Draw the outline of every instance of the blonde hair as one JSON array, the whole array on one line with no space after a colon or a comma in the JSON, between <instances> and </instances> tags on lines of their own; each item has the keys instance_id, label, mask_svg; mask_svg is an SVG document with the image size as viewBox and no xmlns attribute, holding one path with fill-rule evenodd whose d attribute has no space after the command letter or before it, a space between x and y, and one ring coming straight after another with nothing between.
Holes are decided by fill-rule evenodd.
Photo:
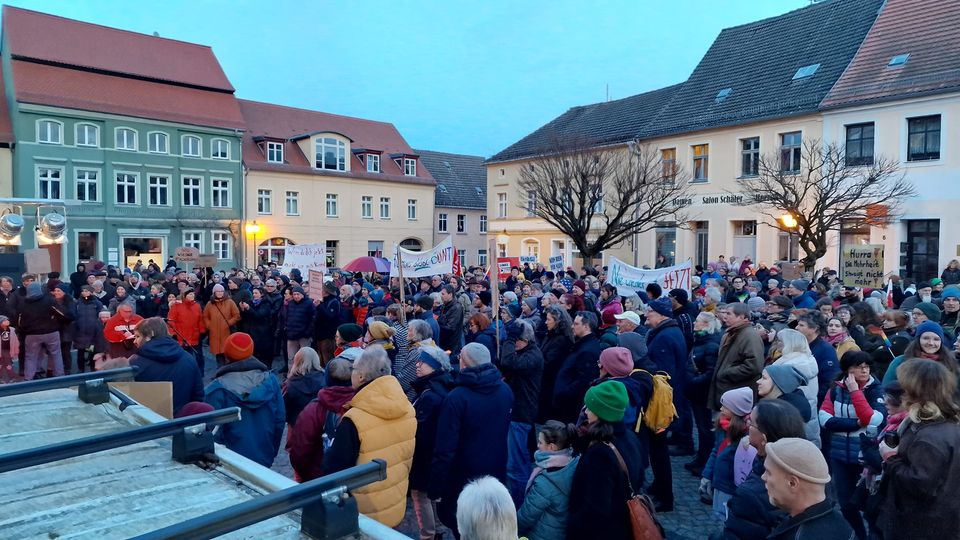
<instances>
[{"instance_id":1,"label":"blonde hair","mask_svg":"<svg viewBox=\"0 0 960 540\"><path fill-rule=\"evenodd\" d=\"M290 377L304 376L310 373L323 371L319 355L315 350L309 347L302 347L294 356L289 374Z\"/></svg>"}]
</instances>

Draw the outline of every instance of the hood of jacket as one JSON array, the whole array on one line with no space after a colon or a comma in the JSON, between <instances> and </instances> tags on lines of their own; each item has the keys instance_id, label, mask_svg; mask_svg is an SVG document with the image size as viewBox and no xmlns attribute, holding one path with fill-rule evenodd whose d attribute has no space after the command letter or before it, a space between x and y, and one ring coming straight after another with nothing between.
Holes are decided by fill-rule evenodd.
<instances>
[{"instance_id":1,"label":"hood of jacket","mask_svg":"<svg viewBox=\"0 0 960 540\"><path fill-rule=\"evenodd\" d=\"M464 369L460 371L455 380L456 386L466 387L483 394L490 394L496 391L502 383L502 375L498 368L491 363L490 363Z\"/></svg>"},{"instance_id":2,"label":"hood of jacket","mask_svg":"<svg viewBox=\"0 0 960 540\"><path fill-rule=\"evenodd\" d=\"M317 395L317 399L320 404L328 410L339 412L343 409L345 405L351 401L356 393L352 386L330 386L320 390Z\"/></svg>"},{"instance_id":3,"label":"hood of jacket","mask_svg":"<svg viewBox=\"0 0 960 540\"><path fill-rule=\"evenodd\" d=\"M442 396L446 395L453 386L453 378L449 372L436 371L424 377L419 377L411 383L412 387L416 391L418 395L427 390L432 390L438 393Z\"/></svg>"},{"instance_id":4,"label":"hood of jacket","mask_svg":"<svg viewBox=\"0 0 960 540\"><path fill-rule=\"evenodd\" d=\"M268 368L258 360L254 358L249 359L228 364L217 371L215 380L226 390L240 397L246 406L255 407L271 402L279 389L279 385L266 384L272 375Z\"/></svg>"},{"instance_id":5,"label":"hood of jacket","mask_svg":"<svg viewBox=\"0 0 960 540\"><path fill-rule=\"evenodd\" d=\"M136 354L141 357L160 363L171 364L176 362L180 357L183 350L179 344L171 338L166 337L156 337L147 342L142 345Z\"/></svg>"},{"instance_id":6,"label":"hood of jacket","mask_svg":"<svg viewBox=\"0 0 960 540\"><path fill-rule=\"evenodd\" d=\"M795 368L807 381L815 380L819 372L819 368L815 358L811 355L805 354L801 352L794 352L780 357L773 363L776 364L788 365Z\"/></svg>"},{"instance_id":7,"label":"hood of jacket","mask_svg":"<svg viewBox=\"0 0 960 540\"><path fill-rule=\"evenodd\" d=\"M352 400L347 404L345 408L356 408L374 416L386 420L393 420L401 418L412 413L412 407L399 382L393 375L387 375L375 379L358 390Z\"/></svg>"}]
</instances>

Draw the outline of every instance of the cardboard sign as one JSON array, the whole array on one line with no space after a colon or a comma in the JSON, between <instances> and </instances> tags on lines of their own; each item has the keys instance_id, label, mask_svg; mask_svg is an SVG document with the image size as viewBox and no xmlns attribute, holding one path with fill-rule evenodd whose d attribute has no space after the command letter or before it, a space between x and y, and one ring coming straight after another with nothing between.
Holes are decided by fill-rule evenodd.
<instances>
[{"instance_id":1,"label":"cardboard sign","mask_svg":"<svg viewBox=\"0 0 960 540\"><path fill-rule=\"evenodd\" d=\"M213 254L202 254L197 257L196 265L202 267L215 267L217 263L217 256Z\"/></svg>"},{"instance_id":2,"label":"cardboard sign","mask_svg":"<svg viewBox=\"0 0 960 540\"><path fill-rule=\"evenodd\" d=\"M784 262L780 264L781 270L781 277L785 280L790 280L801 279L803 268L801 264L796 262Z\"/></svg>"},{"instance_id":3,"label":"cardboard sign","mask_svg":"<svg viewBox=\"0 0 960 540\"><path fill-rule=\"evenodd\" d=\"M883 259L884 255L884 245L849 245L842 247L840 270L840 277L845 286L880 288L885 286Z\"/></svg>"},{"instance_id":4,"label":"cardboard sign","mask_svg":"<svg viewBox=\"0 0 960 540\"><path fill-rule=\"evenodd\" d=\"M50 251L41 247L36 249L29 249L24 251L25 264L27 273L36 274L46 274L52 272Z\"/></svg>"},{"instance_id":5,"label":"cardboard sign","mask_svg":"<svg viewBox=\"0 0 960 540\"><path fill-rule=\"evenodd\" d=\"M131 398L162 416L169 419L173 418L172 389L172 383L168 381L161 382L111 382L109 385L116 388Z\"/></svg>"},{"instance_id":6,"label":"cardboard sign","mask_svg":"<svg viewBox=\"0 0 960 540\"><path fill-rule=\"evenodd\" d=\"M533 256L521 256L519 257L520 267L524 264L529 264L532 266L536 264L537 262L537 257Z\"/></svg>"},{"instance_id":7,"label":"cardboard sign","mask_svg":"<svg viewBox=\"0 0 960 540\"><path fill-rule=\"evenodd\" d=\"M288 273L293 269L297 269L306 274L310 268L326 272L327 253L325 244L301 244L303 245L287 246L285 248L282 270L284 273Z\"/></svg>"},{"instance_id":8,"label":"cardboard sign","mask_svg":"<svg viewBox=\"0 0 960 540\"><path fill-rule=\"evenodd\" d=\"M552 256L549 259L549 270L555 272L555 273L563 270L564 266L564 254Z\"/></svg>"},{"instance_id":9,"label":"cardboard sign","mask_svg":"<svg viewBox=\"0 0 960 540\"><path fill-rule=\"evenodd\" d=\"M665 292L673 289L680 288L689 291L692 272L692 264L690 260L674 266L650 270L633 267L614 257L611 257L608 275L608 281L617 287L619 295L626 295L645 290L647 284L657 282Z\"/></svg>"},{"instance_id":10,"label":"cardboard sign","mask_svg":"<svg viewBox=\"0 0 960 540\"><path fill-rule=\"evenodd\" d=\"M318 270L310 269L308 271L308 296L312 299L322 299L322 294L324 279L324 273Z\"/></svg>"},{"instance_id":11,"label":"cardboard sign","mask_svg":"<svg viewBox=\"0 0 960 540\"><path fill-rule=\"evenodd\" d=\"M500 279L505 279L511 276L511 268L515 266L520 267L520 257L497 257L497 266Z\"/></svg>"},{"instance_id":12,"label":"cardboard sign","mask_svg":"<svg viewBox=\"0 0 960 540\"><path fill-rule=\"evenodd\" d=\"M200 255L199 249L187 246L177 248L174 255L174 261L181 263L196 263Z\"/></svg>"},{"instance_id":13,"label":"cardboard sign","mask_svg":"<svg viewBox=\"0 0 960 540\"><path fill-rule=\"evenodd\" d=\"M452 238L448 237L428 251L415 252L396 246L391 262L390 277L399 277L402 263L402 273L404 278L426 277L428 276L448 274L453 272L453 261L455 252L452 243ZM397 252L401 252L400 263L398 263Z\"/></svg>"}]
</instances>

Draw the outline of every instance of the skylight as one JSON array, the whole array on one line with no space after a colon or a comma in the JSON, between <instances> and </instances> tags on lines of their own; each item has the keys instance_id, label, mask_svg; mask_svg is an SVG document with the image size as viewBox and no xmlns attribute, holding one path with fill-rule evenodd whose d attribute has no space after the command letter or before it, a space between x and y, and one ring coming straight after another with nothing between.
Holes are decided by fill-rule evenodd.
<instances>
[{"instance_id":1,"label":"skylight","mask_svg":"<svg viewBox=\"0 0 960 540\"><path fill-rule=\"evenodd\" d=\"M908 52L907 54L903 54L892 57L888 64L889 67L897 67L902 66L906 64L910 55Z\"/></svg>"},{"instance_id":2,"label":"skylight","mask_svg":"<svg viewBox=\"0 0 960 540\"><path fill-rule=\"evenodd\" d=\"M438 190L444 193L448 192L447 191L447 189L445 185L443 184L438 184L437 186Z\"/></svg>"},{"instance_id":3,"label":"skylight","mask_svg":"<svg viewBox=\"0 0 960 540\"><path fill-rule=\"evenodd\" d=\"M482 195L482 188L478 187L475 187L475 188L477 195Z\"/></svg>"},{"instance_id":4,"label":"skylight","mask_svg":"<svg viewBox=\"0 0 960 540\"><path fill-rule=\"evenodd\" d=\"M732 92L732 88L724 88L720 90L717 94L715 99L716 103L720 103L724 101Z\"/></svg>"},{"instance_id":5,"label":"skylight","mask_svg":"<svg viewBox=\"0 0 960 540\"><path fill-rule=\"evenodd\" d=\"M815 74L820 66L819 63L800 67L792 78L792 80L797 80L809 77Z\"/></svg>"}]
</instances>

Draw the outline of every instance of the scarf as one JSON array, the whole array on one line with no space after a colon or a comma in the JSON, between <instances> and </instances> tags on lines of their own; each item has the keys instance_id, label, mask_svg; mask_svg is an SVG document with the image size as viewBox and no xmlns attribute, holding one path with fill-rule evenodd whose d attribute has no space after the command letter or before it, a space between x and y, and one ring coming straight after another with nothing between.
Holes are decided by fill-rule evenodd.
<instances>
[{"instance_id":1,"label":"scarf","mask_svg":"<svg viewBox=\"0 0 960 540\"><path fill-rule=\"evenodd\" d=\"M845 341L848 337L847 332L843 332L834 336L824 335L823 337L824 341L825 341L836 348L840 344Z\"/></svg>"},{"instance_id":2,"label":"scarf","mask_svg":"<svg viewBox=\"0 0 960 540\"><path fill-rule=\"evenodd\" d=\"M933 360L939 361L941 359L940 358L939 354L933 353L935 354L928 353L921 351L919 355L920 358L928 359Z\"/></svg>"},{"instance_id":3,"label":"scarf","mask_svg":"<svg viewBox=\"0 0 960 540\"><path fill-rule=\"evenodd\" d=\"M553 468L562 468L568 465L572 461L573 457L572 448L555 451L545 451L537 450L534 455L536 465L527 483L526 487L528 490L537 475L546 470Z\"/></svg>"}]
</instances>

